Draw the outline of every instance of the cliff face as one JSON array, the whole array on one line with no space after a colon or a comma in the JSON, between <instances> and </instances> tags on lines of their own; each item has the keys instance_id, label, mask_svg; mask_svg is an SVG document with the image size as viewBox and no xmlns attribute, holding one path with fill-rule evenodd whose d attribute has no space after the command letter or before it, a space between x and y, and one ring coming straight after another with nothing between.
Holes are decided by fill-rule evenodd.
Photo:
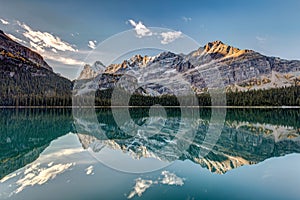
<instances>
[{"instance_id":1,"label":"cliff face","mask_svg":"<svg viewBox=\"0 0 300 200\"><path fill-rule=\"evenodd\" d=\"M41 67L51 71L53 71L51 67L44 61L42 56L26 47L14 41L6 35L5 35L3 31L0 30L0 54L3 60L4 58L13 59L17 61L27 61L27 62L37 66L37 67Z\"/></svg>"},{"instance_id":2,"label":"cliff face","mask_svg":"<svg viewBox=\"0 0 300 200\"><path fill-rule=\"evenodd\" d=\"M215 41L207 44L204 47L190 53L185 58L190 61L194 68L183 75L195 86L199 92L205 87L209 87L207 83L216 81L215 79L211 78L217 70L220 74L218 82L223 83L227 90L238 91L243 91L261 89L278 88L286 86L300 85L300 61L292 60L291 61L278 58L265 56L254 51L245 49L243 50L230 46L219 41Z\"/></svg>"},{"instance_id":3,"label":"cliff face","mask_svg":"<svg viewBox=\"0 0 300 200\"><path fill-rule=\"evenodd\" d=\"M14 41L7 36L2 32L0 32L0 80L2 84L0 86L0 106L17 106L21 105L26 106L32 106L36 105L41 106L48 104L49 105L65 105L71 95L72 83L71 81L53 72L52 68L44 61L41 55Z\"/></svg>"},{"instance_id":4,"label":"cliff face","mask_svg":"<svg viewBox=\"0 0 300 200\"><path fill-rule=\"evenodd\" d=\"M104 64L99 61L97 61L91 66L87 64L85 65L78 78L78 79L82 80L83 79L87 79L94 78L100 73L104 72L105 68Z\"/></svg>"},{"instance_id":5,"label":"cliff face","mask_svg":"<svg viewBox=\"0 0 300 200\"><path fill-rule=\"evenodd\" d=\"M220 55L218 56L221 57L237 57L243 55L243 54L252 52L254 51L248 50L242 50L238 48L231 46L228 45L223 43L223 42L217 40L217 41L210 42L205 45L204 48L205 53L210 54Z\"/></svg>"},{"instance_id":6,"label":"cliff face","mask_svg":"<svg viewBox=\"0 0 300 200\"><path fill-rule=\"evenodd\" d=\"M96 73L101 74L102 78L104 74L119 75L126 74L135 77L137 83L144 88L144 94L148 95L157 96L167 94L175 94L170 89L177 92L182 87L182 83L186 81L196 93L201 93L209 88L219 87L223 85L227 91L242 91L262 89L277 88L288 86L300 85L300 61L292 60L286 60L274 57L268 57L254 51L245 49L241 49L225 44L220 41L208 42L205 46L186 55L169 52L164 52L152 57L137 55L119 64L111 64L103 71L96 72L89 78L93 78ZM109 86L104 83L110 83L110 80L103 81L99 81L99 88L112 88L116 85ZM108 79L115 76L105 76ZM216 76L216 72L219 73L220 76Z\"/></svg>"}]
</instances>

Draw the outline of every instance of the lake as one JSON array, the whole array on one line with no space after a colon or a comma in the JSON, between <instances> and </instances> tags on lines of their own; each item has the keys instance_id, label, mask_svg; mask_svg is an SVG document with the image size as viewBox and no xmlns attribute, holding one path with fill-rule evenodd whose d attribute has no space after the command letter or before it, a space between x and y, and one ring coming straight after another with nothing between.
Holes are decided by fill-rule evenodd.
<instances>
[{"instance_id":1,"label":"lake","mask_svg":"<svg viewBox=\"0 0 300 200\"><path fill-rule=\"evenodd\" d=\"M90 109L86 108L70 109L0 109L0 199L65 199L191 199L299 199L300 167L300 109L262 108L258 109L242 108L198 108L171 108L163 109L159 108L146 108Z\"/></svg>"}]
</instances>

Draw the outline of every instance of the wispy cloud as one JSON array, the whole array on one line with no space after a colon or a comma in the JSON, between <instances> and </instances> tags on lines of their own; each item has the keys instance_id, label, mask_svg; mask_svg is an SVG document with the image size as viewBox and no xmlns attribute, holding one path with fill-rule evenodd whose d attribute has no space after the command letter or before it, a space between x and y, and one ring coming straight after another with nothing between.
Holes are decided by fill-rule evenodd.
<instances>
[{"instance_id":1,"label":"wispy cloud","mask_svg":"<svg viewBox=\"0 0 300 200\"><path fill-rule=\"evenodd\" d=\"M86 173L86 175L92 175L95 173L93 171L94 169L92 165L90 166L89 167L85 169Z\"/></svg>"},{"instance_id":2,"label":"wispy cloud","mask_svg":"<svg viewBox=\"0 0 300 200\"><path fill-rule=\"evenodd\" d=\"M150 36L154 34L140 21L137 23L133 20L131 19L127 21L134 27L134 28L138 37L141 37L139 38L146 36Z\"/></svg>"},{"instance_id":3,"label":"wispy cloud","mask_svg":"<svg viewBox=\"0 0 300 200\"><path fill-rule=\"evenodd\" d=\"M162 180L161 181L162 184L173 185L177 185L182 186L184 183L184 179L179 177L175 174L168 171L162 171L161 175L162 174L164 176Z\"/></svg>"},{"instance_id":4,"label":"wispy cloud","mask_svg":"<svg viewBox=\"0 0 300 200\"><path fill-rule=\"evenodd\" d=\"M183 16L182 19L183 20L186 22L188 22L192 20L192 18L191 17L187 17Z\"/></svg>"},{"instance_id":5,"label":"wispy cloud","mask_svg":"<svg viewBox=\"0 0 300 200\"><path fill-rule=\"evenodd\" d=\"M9 22L1 18L0 19L1 23L5 25L11 24Z\"/></svg>"},{"instance_id":6,"label":"wispy cloud","mask_svg":"<svg viewBox=\"0 0 300 200\"><path fill-rule=\"evenodd\" d=\"M15 191L15 193L18 193L22 191L28 186L40 185L44 184L50 180L55 178L58 175L62 173L71 167L74 166L74 163L58 164L48 167L49 168L43 167L45 168L41 167L39 163L29 166L24 172L24 176L23 178L18 180L16 183L18 187Z\"/></svg>"},{"instance_id":7,"label":"wispy cloud","mask_svg":"<svg viewBox=\"0 0 300 200\"><path fill-rule=\"evenodd\" d=\"M161 33L161 35L163 39L161 42L162 44L166 44L170 43L179 38L182 36L182 32L178 31L168 31L170 32L165 32Z\"/></svg>"},{"instance_id":8,"label":"wispy cloud","mask_svg":"<svg viewBox=\"0 0 300 200\"><path fill-rule=\"evenodd\" d=\"M85 64L85 63L79 60L78 60L68 57L59 56L55 55L51 55L50 53L45 53L43 54L44 58L54 61L62 63L66 65L76 65L81 66Z\"/></svg>"},{"instance_id":9,"label":"wispy cloud","mask_svg":"<svg viewBox=\"0 0 300 200\"><path fill-rule=\"evenodd\" d=\"M57 62L66 65L83 66L85 63L79 60L74 59L73 52L80 53L77 49L74 48L74 45L68 44L70 43L64 41L60 38L50 33L32 29L32 28L24 23L17 21L16 22L17 25L22 28L21 30L16 32L21 36L22 39L11 34L7 34L10 38L18 42L25 44L42 55L45 59Z\"/></svg>"},{"instance_id":10,"label":"wispy cloud","mask_svg":"<svg viewBox=\"0 0 300 200\"><path fill-rule=\"evenodd\" d=\"M96 45L97 41L95 40L93 41L89 41L88 43L88 47L92 48L90 49L95 49L96 47Z\"/></svg>"},{"instance_id":11,"label":"wispy cloud","mask_svg":"<svg viewBox=\"0 0 300 200\"><path fill-rule=\"evenodd\" d=\"M27 42L14 36L15 35L9 34L7 33L6 35L8 36L13 40L17 42L26 44Z\"/></svg>"},{"instance_id":12,"label":"wispy cloud","mask_svg":"<svg viewBox=\"0 0 300 200\"><path fill-rule=\"evenodd\" d=\"M44 49L37 44L31 41L29 41L30 47L34 48L34 50L35 50L39 53L43 53L46 51Z\"/></svg>"},{"instance_id":13,"label":"wispy cloud","mask_svg":"<svg viewBox=\"0 0 300 200\"><path fill-rule=\"evenodd\" d=\"M48 48L53 48L60 51L70 51L75 52L77 51L73 46L66 42L61 40L62 39L57 36L55 36L47 32L36 31L32 29L32 28L25 24L23 23L22 25L19 21L18 23L25 31L23 34L23 36L30 40L30 41L36 45L33 46L38 46L40 50L41 49Z\"/></svg>"},{"instance_id":14,"label":"wispy cloud","mask_svg":"<svg viewBox=\"0 0 300 200\"><path fill-rule=\"evenodd\" d=\"M57 53L57 50L54 48L50 49L55 53Z\"/></svg>"},{"instance_id":15,"label":"wispy cloud","mask_svg":"<svg viewBox=\"0 0 300 200\"><path fill-rule=\"evenodd\" d=\"M133 186L133 190L130 193L127 198L129 199L133 198L136 194L137 195L140 197L153 183L153 181L151 180L146 180L139 178L137 180L136 178L136 183L134 187Z\"/></svg>"},{"instance_id":16,"label":"wispy cloud","mask_svg":"<svg viewBox=\"0 0 300 200\"><path fill-rule=\"evenodd\" d=\"M141 38L147 36L153 36L160 35L158 36L162 37L161 44L168 44L174 41L182 36L182 32L180 31L172 31L157 33L158 32L153 32L148 28L140 21L138 23L131 19L130 18L127 22L128 24L128 22L134 27L137 37ZM187 18L188 21L191 18Z\"/></svg>"},{"instance_id":17,"label":"wispy cloud","mask_svg":"<svg viewBox=\"0 0 300 200\"><path fill-rule=\"evenodd\" d=\"M129 199L133 198L135 195L142 196L143 193L149 188L153 185L161 183L162 184L166 185L179 186L183 186L184 184L184 178L179 177L175 174L165 170L161 172L162 178L160 177L156 180L148 180L140 178L138 178L135 180L135 184L132 191L131 191L127 197Z\"/></svg>"}]
</instances>

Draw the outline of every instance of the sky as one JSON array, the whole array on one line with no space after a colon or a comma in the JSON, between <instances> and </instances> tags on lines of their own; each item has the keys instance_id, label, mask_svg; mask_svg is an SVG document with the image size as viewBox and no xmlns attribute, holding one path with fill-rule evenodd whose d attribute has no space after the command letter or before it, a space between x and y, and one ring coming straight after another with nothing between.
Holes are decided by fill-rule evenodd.
<instances>
[{"instance_id":1,"label":"sky","mask_svg":"<svg viewBox=\"0 0 300 200\"><path fill-rule=\"evenodd\" d=\"M61 1L55 0L49 1L29 0L25 1L15 0L1 0L0 15L0 29L7 33L10 37L41 54L53 69L67 78L74 79L85 63L92 64L97 60L103 61L109 52L102 49L102 55L98 45L117 34L130 30L134 32L137 39L143 40L149 36L159 35L162 47L177 40L183 35L191 38L202 46L211 41L220 40L227 44L243 49L251 49L266 55L279 57L287 59L300 59L300 28L299 24L300 14L300 0L289 0L281 1L277 0L269 1L265 0L239 1L234 0L228 1L206 1L198 0L184 1L170 0L158 1L127 0L119 1L114 0L104 1L71 1L67 0ZM149 27L159 27L172 30L157 33L152 31ZM99 58L86 59L96 48L99 53ZM118 48L117 44L114 48Z\"/></svg>"}]
</instances>

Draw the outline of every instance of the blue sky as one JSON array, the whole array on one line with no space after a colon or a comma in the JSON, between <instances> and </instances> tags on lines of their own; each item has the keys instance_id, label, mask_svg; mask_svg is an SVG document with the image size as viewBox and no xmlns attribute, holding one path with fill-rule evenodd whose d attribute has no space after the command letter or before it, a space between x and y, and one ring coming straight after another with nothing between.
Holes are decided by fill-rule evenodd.
<instances>
[{"instance_id":1,"label":"blue sky","mask_svg":"<svg viewBox=\"0 0 300 200\"><path fill-rule=\"evenodd\" d=\"M75 78L75 73L83 64L86 57L93 48L93 42L95 46L114 34L134 28L129 20L133 20L136 24L140 23L146 27L163 27L182 33L192 38L202 45L210 41L221 40L226 43L241 48L252 49L266 55L277 56L288 59L300 59L300 28L299 24L300 14L300 1L295 0L277 1L265 1L261 0L245 1L172 1L138 1L134 0L128 1L75 1L40 1L36 0L20 1L10 1L2 0L0 10L0 29L26 42L25 45L41 53L54 70L71 79ZM52 38L51 42L47 41L44 37Z\"/></svg>"}]
</instances>

